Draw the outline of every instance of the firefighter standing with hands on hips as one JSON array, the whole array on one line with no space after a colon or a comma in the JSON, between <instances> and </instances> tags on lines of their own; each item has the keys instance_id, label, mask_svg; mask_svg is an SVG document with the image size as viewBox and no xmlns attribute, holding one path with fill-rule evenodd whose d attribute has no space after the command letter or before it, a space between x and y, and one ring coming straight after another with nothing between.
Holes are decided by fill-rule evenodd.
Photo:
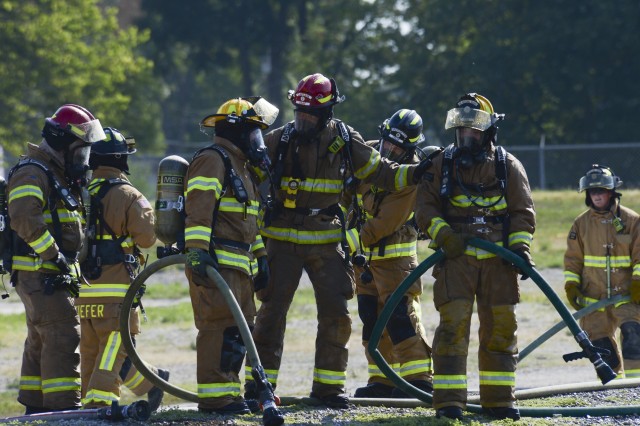
<instances>
[{"instance_id":1,"label":"firefighter standing with hands on hips","mask_svg":"<svg viewBox=\"0 0 640 426\"><path fill-rule=\"evenodd\" d=\"M520 419L519 411L515 406L515 373L517 361L516 320L516 306L519 301L518 271L497 256L466 244L469 238L480 238L508 248L531 265L530 245L535 227L535 210L526 173L520 161L496 144L497 122L503 115L496 114L487 98L475 93L468 93L460 98L453 109L448 112L445 129L455 129L455 142L433 159L433 164L419 186L416 208L416 222L432 239L435 247L443 249L446 259L434 267L434 303L440 318L433 340L434 378L433 403L437 417L460 419L467 400L466 364L469 342L469 330L473 307L476 301L479 321L479 352L480 400L484 413L498 419Z\"/></svg>"},{"instance_id":2,"label":"firefighter standing with hands on hips","mask_svg":"<svg viewBox=\"0 0 640 426\"><path fill-rule=\"evenodd\" d=\"M250 173L252 167L266 169L268 160L261 132L274 122L279 110L261 97L232 99L222 104L215 114L205 117L200 123L202 131L209 135L212 129L215 133L212 145L197 152L189 165L185 179L185 242L187 257L185 272L190 284L190 293L198 335L196 343L197 355L198 410L223 414L247 414L250 410L240 393L239 373L245 357L246 348L232 314L215 284L206 274L206 265L217 269L230 288L242 311L249 327L253 327L255 317L254 286L268 279L269 274L265 249L258 231L259 193Z\"/></svg>"},{"instance_id":3,"label":"firefighter standing with hands on hips","mask_svg":"<svg viewBox=\"0 0 640 426\"><path fill-rule=\"evenodd\" d=\"M319 399L331 408L347 409L349 400L345 393L346 372L348 355L347 344L351 331L351 320L346 302L354 296L353 270L349 260L345 229L344 213L338 204L345 185L355 184L357 179L375 184L385 189L394 190L409 186L424 170L414 165L400 165L381 158L378 152L365 144L360 134L342 122L333 118L333 106L345 100L338 91L335 81L317 73L302 78L296 89L289 92L289 97L294 107L294 121L267 134L265 140L271 160L274 184L277 188L273 207L265 211L260 231L266 242L271 276L266 286L256 293L262 303L257 318L253 337L267 376L272 385L276 386L281 360L287 313L304 269L308 273L313 286L318 310L318 324L311 396ZM246 385L245 397L256 397L256 382L249 381Z\"/></svg>"},{"instance_id":4,"label":"firefighter standing with hands on hips","mask_svg":"<svg viewBox=\"0 0 640 426\"><path fill-rule=\"evenodd\" d=\"M89 281L90 285L82 286L76 305L80 318L81 330L80 351L81 357L82 401L84 408L100 408L119 401L121 384L125 385L136 395L148 394L150 409L156 411L163 397L163 391L144 378L128 357L120 334L119 317L124 297L138 270L142 257L139 247L150 248L156 241L154 230L155 217L152 207L146 198L128 180L129 171L128 157L136 152L134 139L125 137L115 128L103 128L107 138L92 144L89 164L93 174L87 189L90 196L89 213L87 219L88 257L81 265L83 274ZM140 333L139 309L137 305L131 312L131 334ZM168 380L169 372L149 365L151 370L164 380Z\"/></svg>"},{"instance_id":5,"label":"firefighter standing with hands on hips","mask_svg":"<svg viewBox=\"0 0 640 426\"><path fill-rule=\"evenodd\" d=\"M579 192L586 192L585 204L590 208L576 218L568 235L564 263L565 288L568 302L577 310L604 299L619 295L629 295L631 300L616 303L595 311L580 319L580 325L589 336L594 346L606 349L610 352L609 356L602 355L604 360L617 374L624 372L625 378L640 378L640 299L640 231L638 213L620 204L621 194L616 190L623 182L609 167L596 164L579 180ZM618 328L621 332L621 342L616 338Z\"/></svg>"},{"instance_id":6,"label":"firefighter standing with hands on hips","mask_svg":"<svg viewBox=\"0 0 640 426\"><path fill-rule=\"evenodd\" d=\"M398 191L386 191L371 184L360 184L357 188L356 201L352 196L344 201L344 205L361 203L360 207L352 210L358 220L358 226L348 230L348 239L353 252L357 246L360 254L354 259L358 308L359 315L363 323L362 340L368 363L369 378L367 386L356 389L354 396L360 398L389 398L408 397L403 391L395 387L376 365L367 348L373 328L385 303L401 282L418 266L417 253L417 240L418 234L413 221L416 197L416 186L411 186ZM431 349L427 342L426 333L420 319L420 296L422 292L422 284L419 278L407 292L391 317L381 338L379 348L382 355L396 371L398 375L425 392L432 393ZM416 153L417 146L425 140L423 133L423 120L415 110L400 109L380 125L380 140L367 141L367 145L376 148L382 157L401 164L413 164L420 161Z\"/></svg>"},{"instance_id":7,"label":"firefighter standing with hands on hips","mask_svg":"<svg viewBox=\"0 0 640 426\"><path fill-rule=\"evenodd\" d=\"M27 153L9 173L7 189L8 199L8 212L12 234L11 280L25 307L28 332L24 348L19 389L18 401L26 407L26 414L50 411L72 410L80 407L80 382L78 345L80 340L79 320L72 299L78 294L80 269L77 260L84 238L81 189L85 185L91 144L105 138L100 121L89 111L80 105L66 104L58 108L52 116L46 119L42 132L43 140L39 145L29 144Z\"/></svg>"}]
</instances>

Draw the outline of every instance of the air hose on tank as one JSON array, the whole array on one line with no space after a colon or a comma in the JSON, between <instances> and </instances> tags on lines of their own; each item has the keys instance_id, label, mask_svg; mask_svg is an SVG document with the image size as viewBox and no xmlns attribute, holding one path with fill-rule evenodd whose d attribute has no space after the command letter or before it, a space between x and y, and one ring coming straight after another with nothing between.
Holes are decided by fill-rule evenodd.
<instances>
[{"instance_id":1,"label":"air hose on tank","mask_svg":"<svg viewBox=\"0 0 640 426\"><path fill-rule=\"evenodd\" d=\"M547 297L561 317L581 347L582 351L571 354L564 356L565 361L586 357L591 361L602 384L606 384L617 376L602 359L598 350L592 344L559 297L537 271L514 253L495 244L474 237L468 243L473 246L497 255L512 263L531 278ZM388 364L377 348L384 330L393 312L413 283L429 269L437 263L444 259L444 252L438 250L421 263L415 270L410 273L389 298L384 306L374 327L369 341L368 348L370 354L382 372L399 388L406 393L426 403L432 403L432 395L414 387L397 374ZM625 406L623 407L542 407L538 408L520 407L521 415L527 417L547 417L553 415L571 416L576 417L589 415L598 416L631 415L640 413L640 406ZM482 407L474 404L467 404L467 411L474 413L482 413Z\"/></svg>"}]
</instances>

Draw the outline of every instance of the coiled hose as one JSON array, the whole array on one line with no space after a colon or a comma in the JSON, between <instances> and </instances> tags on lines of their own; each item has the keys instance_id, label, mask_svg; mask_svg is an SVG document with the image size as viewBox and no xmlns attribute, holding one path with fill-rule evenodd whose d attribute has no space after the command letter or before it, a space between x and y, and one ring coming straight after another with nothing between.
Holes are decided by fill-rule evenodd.
<instances>
[{"instance_id":1,"label":"coiled hose","mask_svg":"<svg viewBox=\"0 0 640 426\"><path fill-rule=\"evenodd\" d=\"M570 330L583 350L580 357L588 357L593 364L599 377L604 384L615 378L615 374L602 359L564 304L553 290L537 271L514 253L488 241L474 238L468 242L473 246L495 254L512 263L531 278L547 297ZM426 403L432 403L432 395L414 387L397 374L388 364L377 348L382 334L390 317L410 286L432 266L444 259L444 252L438 250L421 263L399 286L386 302L373 329L368 346L369 352L379 368L396 386L408 394ZM539 407L535 408L525 407L520 408L521 415L527 417L546 417L554 415L561 415L570 417L632 415L640 413L640 405L619 407ZM482 407L475 404L467 404L466 410L473 413L482 413Z\"/></svg>"}]
</instances>

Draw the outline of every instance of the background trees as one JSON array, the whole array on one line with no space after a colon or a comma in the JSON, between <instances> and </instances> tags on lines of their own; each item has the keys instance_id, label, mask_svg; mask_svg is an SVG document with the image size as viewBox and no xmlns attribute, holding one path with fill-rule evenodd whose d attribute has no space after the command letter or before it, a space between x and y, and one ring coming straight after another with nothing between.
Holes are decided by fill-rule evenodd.
<instances>
[{"instance_id":1,"label":"background trees","mask_svg":"<svg viewBox=\"0 0 640 426\"><path fill-rule=\"evenodd\" d=\"M0 5L0 36L4 60L0 62L0 139L4 147L19 152L25 140L38 140L42 119L62 102L72 101L88 105L104 122L134 134L144 153L176 150L186 142L197 143L207 139L198 130L197 122L231 96L262 95L281 108L280 124L293 116L285 94L303 76L317 71L335 78L347 101L336 108L336 114L369 138L377 137L377 125L400 107L413 107L424 117L430 142L448 144L451 137L442 130L445 113L462 93L475 90L491 99L497 111L508 114L501 127L501 142L509 146L537 143L543 133L548 144L604 143L636 140L634 117L640 103L636 77L640 72L640 37L640 2L628 0L614 2L555 0L356 0L348 2L333 0L284 2L276 0L257 0L176 2L169 0L4 0Z\"/></svg>"}]
</instances>

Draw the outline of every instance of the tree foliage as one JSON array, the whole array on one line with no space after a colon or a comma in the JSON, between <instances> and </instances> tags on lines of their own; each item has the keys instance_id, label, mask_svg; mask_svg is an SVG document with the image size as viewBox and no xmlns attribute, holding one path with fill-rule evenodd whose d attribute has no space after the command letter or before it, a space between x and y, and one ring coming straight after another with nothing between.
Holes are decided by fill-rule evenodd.
<instances>
[{"instance_id":1,"label":"tree foliage","mask_svg":"<svg viewBox=\"0 0 640 426\"><path fill-rule=\"evenodd\" d=\"M150 59L135 54L135 49L149 39L149 33L136 28L120 29L117 22L115 9L101 9L97 0L5 0L0 3L0 38L2 42L3 59L0 63L0 137L4 147L13 152L22 152L26 141L39 142L44 118L50 116L62 103L74 103L84 105L99 118L104 126L118 127L123 131L134 135L139 144L150 149L158 149L162 144L161 122L158 106L159 92L155 87L151 72L152 64Z\"/></svg>"}]
</instances>

